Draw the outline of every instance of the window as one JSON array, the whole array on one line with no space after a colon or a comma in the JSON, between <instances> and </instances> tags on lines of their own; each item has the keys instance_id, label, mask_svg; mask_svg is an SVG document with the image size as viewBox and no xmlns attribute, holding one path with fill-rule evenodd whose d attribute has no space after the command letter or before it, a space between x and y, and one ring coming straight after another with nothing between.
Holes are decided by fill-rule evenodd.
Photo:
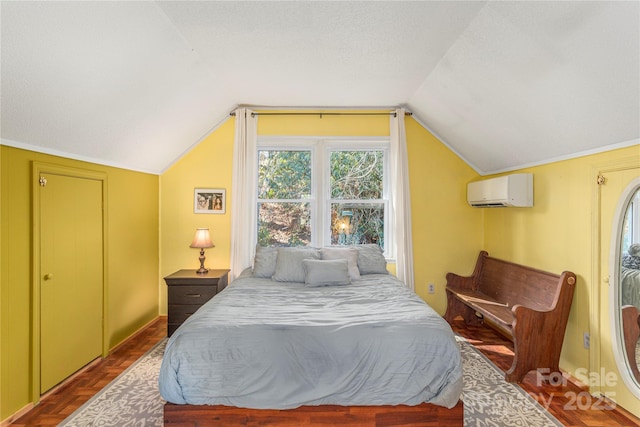
<instances>
[{"instance_id":1,"label":"window","mask_svg":"<svg viewBox=\"0 0 640 427\"><path fill-rule=\"evenodd\" d=\"M311 165L311 151L294 150L258 149L258 244L265 246L290 246L309 245L311 241L311 198L312 194Z\"/></svg>"},{"instance_id":2,"label":"window","mask_svg":"<svg viewBox=\"0 0 640 427\"><path fill-rule=\"evenodd\" d=\"M381 150L364 150L350 151L330 151L329 157L331 224L331 245L377 243L384 247L384 214L385 210L384 193L384 162L385 152Z\"/></svg>"},{"instance_id":3,"label":"window","mask_svg":"<svg viewBox=\"0 0 640 427\"><path fill-rule=\"evenodd\" d=\"M319 246L376 243L385 249L385 238L389 238L389 216L387 188L388 170L388 140L294 139L279 138L275 139L261 139L258 143L258 182L257 186L258 232L258 244L268 246Z\"/></svg>"}]
</instances>

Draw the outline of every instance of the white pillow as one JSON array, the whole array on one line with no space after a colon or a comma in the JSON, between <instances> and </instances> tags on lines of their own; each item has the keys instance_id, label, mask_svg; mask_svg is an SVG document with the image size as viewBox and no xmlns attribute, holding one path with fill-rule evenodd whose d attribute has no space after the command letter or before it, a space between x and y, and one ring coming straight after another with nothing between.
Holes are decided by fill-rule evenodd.
<instances>
[{"instance_id":1,"label":"white pillow","mask_svg":"<svg viewBox=\"0 0 640 427\"><path fill-rule=\"evenodd\" d=\"M272 277L273 280L284 282L297 282L304 283L305 279L305 270L302 261L306 259L320 259L320 253L318 249L297 247L295 248L278 248L275 271Z\"/></svg>"},{"instance_id":2,"label":"white pillow","mask_svg":"<svg viewBox=\"0 0 640 427\"><path fill-rule=\"evenodd\" d=\"M356 280L360 279L360 272L358 268L358 250L353 247L325 247L320 250L322 260L332 260L343 259L348 261L348 269L349 275L352 280Z\"/></svg>"},{"instance_id":3,"label":"white pillow","mask_svg":"<svg viewBox=\"0 0 640 427\"><path fill-rule=\"evenodd\" d=\"M347 285L351 283L348 268L348 262L346 259L328 260L318 260L306 259L302 261L305 271L305 277L304 281L305 285L310 287L327 286L334 286Z\"/></svg>"},{"instance_id":4,"label":"white pillow","mask_svg":"<svg viewBox=\"0 0 640 427\"><path fill-rule=\"evenodd\" d=\"M361 275L368 274L388 274L386 267L386 260L384 257L382 250L378 244L374 244L355 245L359 252L358 259L358 267Z\"/></svg>"},{"instance_id":5,"label":"white pillow","mask_svg":"<svg viewBox=\"0 0 640 427\"><path fill-rule=\"evenodd\" d=\"M275 272L276 265L276 261L278 253L276 247L264 247L257 244L255 255L253 269L253 273L254 277L265 278L271 278Z\"/></svg>"}]
</instances>

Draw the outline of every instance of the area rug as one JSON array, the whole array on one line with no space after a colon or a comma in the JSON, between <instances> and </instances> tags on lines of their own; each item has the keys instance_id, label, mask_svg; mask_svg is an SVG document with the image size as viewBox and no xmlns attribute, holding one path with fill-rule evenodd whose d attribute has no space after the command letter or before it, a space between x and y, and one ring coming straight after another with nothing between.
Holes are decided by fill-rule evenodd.
<instances>
[{"instance_id":1,"label":"area rug","mask_svg":"<svg viewBox=\"0 0 640 427\"><path fill-rule=\"evenodd\" d=\"M505 427L518 426L552 427L563 426L519 386L504 381L504 374L462 337L457 337L463 360L463 372L464 384L463 393L465 426L484 427ZM157 384L159 370L166 342L166 338L157 345L121 374L99 393L68 417L61 425L66 427L79 426L162 426L164 400L160 397Z\"/></svg>"},{"instance_id":2,"label":"area rug","mask_svg":"<svg viewBox=\"0 0 640 427\"><path fill-rule=\"evenodd\" d=\"M543 427L550 426L563 426L560 422L543 408L540 404L518 385L506 382L504 378L504 372L496 367L491 361L463 338L456 335L460 347L463 361L463 386L464 418L465 426L497 426L512 427L521 426Z\"/></svg>"}]
</instances>

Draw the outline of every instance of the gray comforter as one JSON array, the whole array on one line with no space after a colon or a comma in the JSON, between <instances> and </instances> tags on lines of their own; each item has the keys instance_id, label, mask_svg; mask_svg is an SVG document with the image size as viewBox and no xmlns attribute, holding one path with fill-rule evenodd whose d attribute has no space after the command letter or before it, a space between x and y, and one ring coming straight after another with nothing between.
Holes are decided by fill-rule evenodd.
<instances>
[{"instance_id":1,"label":"gray comforter","mask_svg":"<svg viewBox=\"0 0 640 427\"><path fill-rule=\"evenodd\" d=\"M415 294L391 275L368 274L346 286L308 287L301 283L283 283L252 277L247 271L187 320L171 337L166 348L159 379L162 398L177 404L216 404L261 409L287 409L305 405L333 404L350 406L363 405L414 405L427 402L451 408L457 403L462 389L462 371L460 353L452 332L447 323Z\"/></svg>"}]
</instances>

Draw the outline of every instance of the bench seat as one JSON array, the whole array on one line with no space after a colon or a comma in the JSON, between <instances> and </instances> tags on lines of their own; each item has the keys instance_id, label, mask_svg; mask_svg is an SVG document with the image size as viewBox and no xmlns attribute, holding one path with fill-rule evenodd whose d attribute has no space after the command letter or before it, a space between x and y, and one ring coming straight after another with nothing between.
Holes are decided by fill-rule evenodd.
<instances>
[{"instance_id":1,"label":"bench seat","mask_svg":"<svg viewBox=\"0 0 640 427\"><path fill-rule=\"evenodd\" d=\"M500 332L507 332L508 335L512 335L511 330L511 326L514 320L514 316L511 307L504 303L501 303L493 298L479 291L451 288L454 293L455 297L466 305L472 308L481 314L486 319L490 320L503 330Z\"/></svg>"}]
</instances>

